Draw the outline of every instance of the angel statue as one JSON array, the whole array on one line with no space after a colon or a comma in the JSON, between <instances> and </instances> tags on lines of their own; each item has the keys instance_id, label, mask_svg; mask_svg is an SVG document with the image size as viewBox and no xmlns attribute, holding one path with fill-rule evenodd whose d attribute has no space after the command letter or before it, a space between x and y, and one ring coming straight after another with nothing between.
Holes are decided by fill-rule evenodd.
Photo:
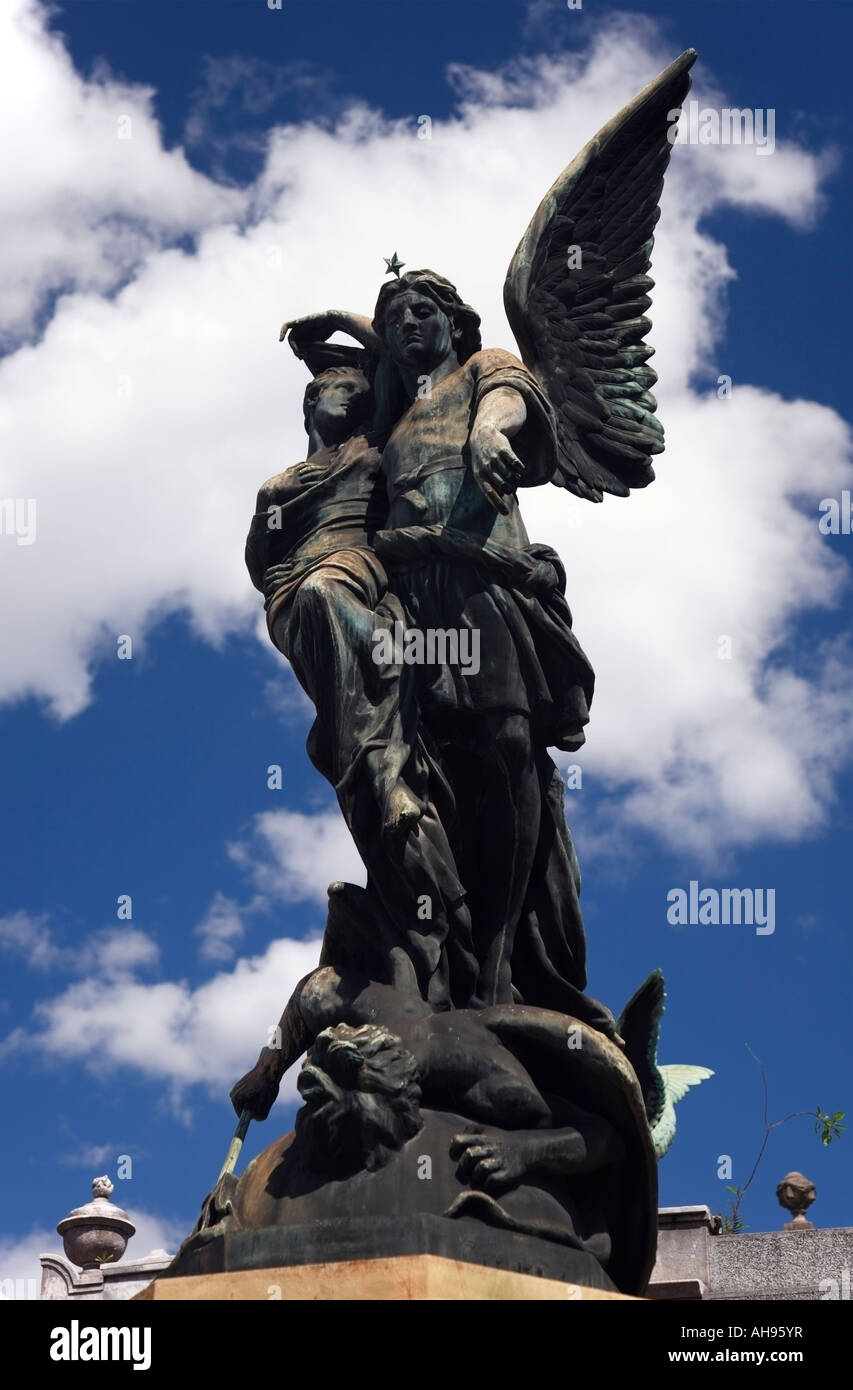
<instances>
[{"instance_id":1,"label":"angel statue","mask_svg":"<svg viewBox=\"0 0 853 1390\"><path fill-rule=\"evenodd\" d=\"M307 1106L286 1160L301 1177L276 1179L279 1192L305 1192L304 1171L372 1174L413 1143L427 1111L446 1117L448 1177L432 1191L443 1215L464 1215L573 1246L636 1287L653 1251L653 1150L646 1097L630 1058L641 1056L652 1024L632 1025L628 1045L610 1010L588 995L578 861L565 816L562 777L548 750L575 751L584 741L595 677L572 626L563 565L554 549L530 541L518 504L520 490L550 483L593 502L652 482L652 456L663 451L647 337L653 231L672 143L671 123L687 92L695 52L689 49L602 129L557 179L540 204L509 265L503 299L520 355L482 346L478 316L449 281L431 269L407 270L394 254L371 317L333 310L286 323L282 332L314 377L305 395L308 461L271 478L260 491L246 551L250 574L265 596L270 635L316 706L308 754L331 783L367 870L367 888L333 883L321 963L296 989L282 1017L278 1041L231 1092L238 1113L265 1119L285 1070L307 1052L299 1087ZM378 1095L387 1083L388 1095L408 1095L399 1134L392 1116L371 1149L372 1121L340 1099L347 1086ZM584 1055L567 1063L565 1039L576 1027ZM330 1132L331 1101L345 1108Z\"/></svg>"}]
</instances>

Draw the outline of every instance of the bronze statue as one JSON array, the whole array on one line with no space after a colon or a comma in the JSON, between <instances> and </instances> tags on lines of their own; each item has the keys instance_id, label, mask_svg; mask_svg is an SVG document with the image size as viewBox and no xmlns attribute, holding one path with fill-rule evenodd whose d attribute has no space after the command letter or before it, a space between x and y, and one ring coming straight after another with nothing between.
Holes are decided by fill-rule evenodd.
<instances>
[{"instance_id":1,"label":"bronze statue","mask_svg":"<svg viewBox=\"0 0 853 1390\"><path fill-rule=\"evenodd\" d=\"M294 991L281 1019L279 1048L267 1048L231 1094L237 1113L265 1119L286 1068L308 1053L298 1086L305 1103L292 1136L270 1147L239 1180L223 1179L180 1259L200 1267L224 1234L375 1216L471 1219L513 1237L571 1252L571 1278L631 1290L642 1289L654 1256L656 1201L653 1130L663 1110L654 1053L664 988L657 973L638 991L618 1025L609 1010L588 995L578 862L564 812L562 778L547 749L580 748L595 686L593 672L574 634L560 556L527 536L516 493L549 482L593 502L652 482L651 456L663 450L647 344L652 234L670 151L669 116L689 90L690 49L606 125L562 174L539 206L510 264L503 296L521 357L481 346L478 315L447 280L430 269L407 271L394 255L371 318L333 310L285 324L282 333L314 374L304 402L309 458L262 487L246 551L253 582L265 594L269 631L317 708L308 753L331 784L368 872L367 888L333 883L321 961ZM412 1167L426 1152L440 1172L431 1184L414 1180ZM347 332L353 345L329 342L335 330Z\"/></svg>"}]
</instances>

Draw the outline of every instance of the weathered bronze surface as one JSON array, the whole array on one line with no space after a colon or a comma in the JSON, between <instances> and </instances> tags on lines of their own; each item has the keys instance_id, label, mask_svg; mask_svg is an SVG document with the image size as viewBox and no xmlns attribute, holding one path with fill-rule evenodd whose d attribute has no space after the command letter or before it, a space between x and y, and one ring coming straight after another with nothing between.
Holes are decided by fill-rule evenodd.
<instances>
[{"instance_id":1,"label":"weathered bronze surface","mask_svg":"<svg viewBox=\"0 0 853 1390\"><path fill-rule=\"evenodd\" d=\"M547 750L580 748L593 694L594 674L574 634L560 556L527 536L516 493L549 482L593 502L652 482L651 457L663 448L647 345L652 235L671 144L669 115L688 91L691 49L614 118L564 171L538 208L510 264L503 298L522 357L481 346L478 316L446 279L430 270L405 270L395 251L371 318L334 310L285 324L282 334L313 373L305 398L308 460L267 481L259 495L245 555L252 579L265 596L270 635L315 705L308 755L331 785L368 872L367 888L333 884L321 964L296 989L281 1018L281 1047L266 1050L231 1094L236 1111L266 1118L284 1072L306 1052L295 1131L213 1192L172 1273L226 1267L215 1245L252 1230L279 1263L288 1226L304 1242L314 1223L390 1219L397 1233L424 1217L492 1229L492 1264L542 1245L572 1253L571 1278L635 1293L643 1288L655 1253L656 1173L651 1126L662 1109L654 1053L663 987L656 979L620 1021L588 994L578 862L565 816L561 775ZM329 342L339 329L354 343Z\"/></svg>"}]
</instances>

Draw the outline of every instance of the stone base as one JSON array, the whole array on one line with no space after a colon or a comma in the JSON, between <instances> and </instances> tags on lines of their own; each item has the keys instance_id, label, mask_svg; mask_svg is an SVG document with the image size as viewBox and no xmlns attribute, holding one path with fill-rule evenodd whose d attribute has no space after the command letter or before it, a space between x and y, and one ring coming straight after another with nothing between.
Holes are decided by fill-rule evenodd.
<instances>
[{"instance_id":1,"label":"stone base","mask_svg":"<svg viewBox=\"0 0 853 1390\"><path fill-rule=\"evenodd\" d=\"M184 1277L158 1278L134 1296L135 1300L171 1301L238 1300L326 1301L503 1300L522 1301L545 1300L607 1300L638 1301L625 1294L429 1255L404 1256L263 1269L241 1270Z\"/></svg>"},{"instance_id":2,"label":"stone base","mask_svg":"<svg viewBox=\"0 0 853 1390\"><path fill-rule=\"evenodd\" d=\"M491 1268L503 1273L615 1292L615 1284L590 1252L462 1217L453 1219L422 1212L402 1217L377 1215L339 1218L302 1225L285 1225L242 1230L225 1225L198 1232L186 1241L169 1267L159 1277L160 1281L254 1271L280 1270L286 1267L364 1266L412 1257L430 1257L446 1263Z\"/></svg>"}]
</instances>

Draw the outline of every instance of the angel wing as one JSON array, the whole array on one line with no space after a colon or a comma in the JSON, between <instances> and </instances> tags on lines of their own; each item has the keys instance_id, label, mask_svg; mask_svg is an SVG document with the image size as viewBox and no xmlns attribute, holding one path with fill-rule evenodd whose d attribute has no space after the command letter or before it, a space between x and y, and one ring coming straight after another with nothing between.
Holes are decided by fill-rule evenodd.
<instances>
[{"instance_id":1,"label":"angel wing","mask_svg":"<svg viewBox=\"0 0 853 1390\"><path fill-rule=\"evenodd\" d=\"M667 1095L675 1105L686 1095L688 1089L712 1077L715 1073L706 1067L684 1064L663 1064L659 1069L663 1077Z\"/></svg>"},{"instance_id":2,"label":"angel wing","mask_svg":"<svg viewBox=\"0 0 853 1390\"><path fill-rule=\"evenodd\" d=\"M651 322L644 316L653 282L648 276L658 205L671 149L671 112L680 107L690 86L689 70L698 54L690 48L606 124L562 173L539 206L512 259L504 288L505 309L522 357L549 396L557 416L558 466L553 481L587 500L601 501L605 492L623 496L655 479L650 456L663 450L663 428L655 418L656 402L649 389L658 377L647 363L654 350L643 343Z\"/></svg>"},{"instance_id":3,"label":"angel wing","mask_svg":"<svg viewBox=\"0 0 853 1390\"><path fill-rule=\"evenodd\" d=\"M705 1067L686 1064L658 1064L657 1051L666 997L664 979L661 970L655 969L646 979L626 1005L617 1021L617 1031L624 1040L626 1054L636 1073L643 1096L648 1120L657 1157L661 1158L672 1144L676 1129L675 1105L683 1098L689 1088L713 1076L714 1072Z\"/></svg>"},{"instance_id":4,"label":"angel wing","mask_svg":"<svg viewBox=\"0 0 853 1390\"><path fill-rule=\"evenodd\" d=\"M617 1032L625 1040L625 1051L636 1072L645 1103L650 1125L654 1124L663 1112L666 1097L664 1081L657 1064L657 1049L661 1024L665 1006L665 988L663 973L657 968L651 973L626 1004L617 1021Z\"/></svg>"}]
</instances>

